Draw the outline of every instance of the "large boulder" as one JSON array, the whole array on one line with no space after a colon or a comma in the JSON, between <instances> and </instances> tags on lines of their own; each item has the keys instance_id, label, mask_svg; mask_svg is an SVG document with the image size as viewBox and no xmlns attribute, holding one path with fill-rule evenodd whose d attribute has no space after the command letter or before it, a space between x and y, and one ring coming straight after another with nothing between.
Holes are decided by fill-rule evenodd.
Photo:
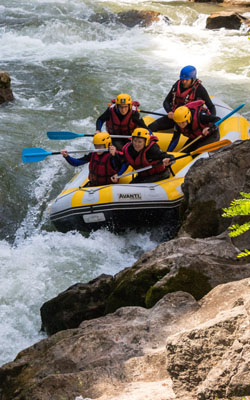
<instances>
[{"instance_id":1,"label":"large boulder","mask_svg":"<svg viewBox=\"0 0 250 400\"><path fill-rule=\"evenodd\" d=\"M34 345L18 354L16 359L0 368L0 400L63 400L71 400L78 396L101 400L140 400L146 398L162 400L182 399L189 400L194 399L205 400L215 398L230 398L240 400L243 395L250 396L250 344L249 316L250 312L250 278L240 281L218 286L198 303L190 294L182 292L171 293L165 296L151 309L136 307L126 307L104 317L83 322L78 329L62 331Z\"/></svg>"},{"instance_id":2,"label":"large boulder","mask_svg":"<svg viewBox=\"0 0 250 400\"><path fill-rule=\"evenodd\" d=\"M50 335L61 330L78 327L82 321L100 317L100 316L104 315L105 307L105 300L109 295L111 291L113 278L109 275L103 274L88 283L78 283L70 287L65 291L61 293L55 298L50 300L43 304L41 308L42 330L45 330Z\"/></svg>"},{"instance_id":3,"label":"large boulder","mask_svg":"<svg viewBox=\"0 0 250 400\"><path fill-rule=\"evenodd\" d=\"M0 71L0 104L1 104L15 100L11 89L11 78L8 72L4 71Z\"/></svg>"},{"instance_id":4,"label":"large boulder","mask_svg":"<svg viewBox=\"0 0 250 400\"><path fill-rule=\"evenodd\" d=\"M200 299L216 286L223 283L242 279L250 276L250 264L244 260L238 261L236 257L238 250L228 239L226 235L220 238L194 239L186 236L160 244L157 248L142 255L132 267L125 269L115 275L113 279L109 276L103 276L98 280L85 284L75 285L55 298L44 304L41 309L42 324L47 333L51 334L67 328L77 328L83 320L113 312L121 307L134 305L149 308L166 294L181 291L190 293L196 300Z\"/></svg>"},{"instance_id":5,"label":"large boulder","mask_svg":"<svg viewBox=\"0 0 250 400\"><path fill-rule=\"evenodd\" d=\"M207 18L206 24L206 28L209 29L221 29L219 28L234 29L239 30L242 24L242 23L249 24L250 20L248 20L243 16L235 12L227 11L223 11L219 12L213 13Z\"/></svg>"},{"instance_id":6,"label":"large boulder","mask_svg":"<svg viewBox=\"0 0 250 400\"><path fill-rule=\"evenodd\" d=\"M149 11L142 10L144 11L134 10L130 10L128 11L119 12L118 14L118 18L120 22L129 27L133 27L137 25L144 27L151 25L153 22L158 21L162 18L163 18L165 22L169 23L170 21L168 17L166 16L162 16L159 12L153 11L147 10Z\"/></svg>"},{"instance_id":7,"label":"large boulder","mask_svg":"<svg viewBox=\"0 0 250 400\"><path fill-rule=\"evenodd\" d=\"M226 218L222 217L223 209L229 206L232 200L240 197L240 192L250 192L250 160L249 156L250 148L250 141L247 140L242 142L236 143L225 147L217 151L208 159L201 159L197 161L189 171L182 186L184 194L184 200L181 211L183 223L179 234L189 235L194 238L204 238L219 235L225 231L232 222L232 218ZM238 247L245 246L245 242L249 240L250 234L246 233L233 243Z\"/></svg>"},{"instance_id":8,"label":"large boulder","mask_svg":"<svg viewBox=\"0 0 250 400\"><path fill-rule=\"evenodd\" d=\"M249 325L250 309L250 279L219 286L207 295L200 303L201 308L194 313L192 321L188 315L186 322L188 328L176 335L168 338L166 356L168 360L167 368L173 381L173 390L186 399L192 392L195 399L202 400L213 399L217 397L221 399L240 399L250 395L250 329ZM181 322L185 325L185 317Z\"/></svg>"}]
</instances>

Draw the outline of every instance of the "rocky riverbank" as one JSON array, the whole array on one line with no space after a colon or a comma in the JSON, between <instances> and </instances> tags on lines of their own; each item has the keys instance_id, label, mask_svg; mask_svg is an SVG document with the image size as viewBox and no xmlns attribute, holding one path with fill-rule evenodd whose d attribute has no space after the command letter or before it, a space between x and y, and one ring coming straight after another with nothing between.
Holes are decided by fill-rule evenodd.
<instances>
[{"instance_id":1,"label":"rocky riverbank","mask_svg":"<svg viewBox=\"0 0 250 400\"><path fill-rule=\"evenodd\" d=\"M43 327L52 336L21 352L13 362L4 365L0 370L0 400L52 400L73 399L77 396L101 400L155 399L159 400L186 399L236 399L250 395L250 332L249 325L250 303L250 263L245 259L236 259L239 248L245 248L250 239L247 233L233 242L228 238L227 227L232 221L221 217L222 209L241 192L250 192L250 143L246 141L228 146L212 154L209 159L200 159L189 171L184 186L185 200L181 211L182 225L178 237L145 254L132 266L113 276L102 275L88 284L78 283L44 305L41 309Z\"/></svg>"}]
</instances>

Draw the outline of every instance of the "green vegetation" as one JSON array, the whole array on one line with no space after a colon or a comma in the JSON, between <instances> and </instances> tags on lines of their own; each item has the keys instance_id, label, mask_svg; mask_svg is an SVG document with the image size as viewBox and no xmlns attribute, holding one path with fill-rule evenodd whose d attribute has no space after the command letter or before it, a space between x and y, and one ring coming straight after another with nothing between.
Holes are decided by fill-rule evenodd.
<instances>
[{"instance_id":1,"label":"green vegetation","mask_svg":"<svg viewBox=\"0 0 250 400\"><path fill-rule=\"evenodd\" d=\"M250 193L245 193L241 192L240 194L242 197L241 199L237 199L232 201L230 205L230 207L226 208L223 209L224 213L221 215L224 217L229 217L231 218L237 216L245 216L250 215ZM244 233L250 229L250 221L242 224L235 224L229 227L231 231L229 234L230 237L236 237ZM243 252L239 253L237 257L243 257L248 256L250 255L250 251L246 248Z\"/></svg>"}]
</instances>

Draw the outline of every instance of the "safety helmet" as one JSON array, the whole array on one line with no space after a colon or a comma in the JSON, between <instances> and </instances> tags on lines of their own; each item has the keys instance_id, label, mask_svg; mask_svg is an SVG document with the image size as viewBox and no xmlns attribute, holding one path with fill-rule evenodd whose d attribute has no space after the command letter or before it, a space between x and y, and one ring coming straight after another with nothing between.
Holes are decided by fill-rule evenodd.
<instances>
[{"instance_id":1,"label":"safety helmet","mask_svg":"<svg viewBox=\"0 0 250 400\"><path fill-rule=\"evenodd\" d=\"M111 138L108 132L98 132L100 133L96 133L93 138L93 144L96 145L105 145L105 148L108 148L112 143Z\"/></svg>"},{"instance_id":2,"label":"safety helmet","mask_svg":"<svg viewBox=\"0 0 250 400\"><path fill-rule=\"evenodd\" d=\"M119 94L116 98L115 104L118 105L129 105L130 110L132 105L132 100L130 95L129 94L121 93L123 94Z\"/></svg>"},{"instance_id":3,"label":"safety helmet","mask_svg":"<svg viewBox=\"0 0 250 400\"><path fill-rule=\"evenodd\" d=\"M189 124L191 121L191 112L189 108L185 106L180 106L174 111L173 118L176 123L181 123L187 121Z\"/></svg>"},{"instance_id":4,"label":"safety helmet","mask_svg":"<svg viewBox=\"0 0 250 400\"><path fill-rule=\"evenodd\" d=\"M150 138L150 134L148 130L144 128L137 128L133 131L132 135L132 139L133 137L144 138L145 140L145 145L147 146L149 142Z\"/></svg>"},{"instance_id":5,"label":"safety helmet","mask_svg":"<svg viewBox=\"0 0 250 400\"><path fill-rule=\"evenodd\" d=\"M196 69L194 66L188 65L181 69L180 74L180 79L196 79L197 70Z\"/></svg>"}]
</instances>

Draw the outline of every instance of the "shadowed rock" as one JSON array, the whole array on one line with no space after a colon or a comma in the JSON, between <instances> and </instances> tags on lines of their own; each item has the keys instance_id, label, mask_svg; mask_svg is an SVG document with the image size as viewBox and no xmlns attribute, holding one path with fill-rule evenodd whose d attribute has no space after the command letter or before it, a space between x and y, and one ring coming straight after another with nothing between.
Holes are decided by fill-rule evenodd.
<instances>
[{"instance_id":1,"label":"shadowed rock","mask_svg":"<svg viewBox=\"0 0 250 400\"><path fill-rule=\"evenodd\" d=\"M246 24L250 22L247 18L244 17L239 14L234 12L230 12L222 11L223 12L219 12L211 14L207 19L206 24L206 28L209 29L221 29L219 28L234 29L239 30L243 22L244 23Z\"/></svg>"},{"instance_id":2,"label":"shadowed rock","mask_svg":"<svg viewBox=\"0 0 250 400\"><path fill-rule=\"evenodd\" d=\"M102 274L97 278L91 281L87 284L79 283L72 286L65 291L61 293L55 298L44 303L41 309L42 329L51 335L61 330L78 327L82 321L100 317L100 316L104 315L105 305L105 300L109 295L111 291L111 287L113 278L109 275Z\"/></svg>"},{"instance_id":3,"label":"shadowed rock","mask_svg":"<svg viewBox=\"0 0 250 400\"><path fill-rule=\"evenodd\" d=\"M250 148L250 141L247 140L227 146L217 151L208 159L201 159L196 162L193 167L189 170L182 187L184 194L184 202L182 206L182 213L183 223L179 234L187 234L194 238L204 238L218 235L225 231L232 222L232 218L222 218L223 208L228 207L233 199L240 197L240 192L250 192L250 160L249 156ZM232 242L238 247L244 247L249 241L250 237L250 233L246 232L243 236L242 234L239 239L235 238ZM237 217L233 222L238 221Z\"/></svg>"},{"instance_id":4,"label":"shadowed rock","mask_svg":"<svg viewBox=\"0 0 250 400\"><path fill-rule=\"evenodd\" d=\"M7 102L15 100L11 89L11 79L9 73L4 71L0 71L0 104Z\"/></svg>"}]
</instances>

